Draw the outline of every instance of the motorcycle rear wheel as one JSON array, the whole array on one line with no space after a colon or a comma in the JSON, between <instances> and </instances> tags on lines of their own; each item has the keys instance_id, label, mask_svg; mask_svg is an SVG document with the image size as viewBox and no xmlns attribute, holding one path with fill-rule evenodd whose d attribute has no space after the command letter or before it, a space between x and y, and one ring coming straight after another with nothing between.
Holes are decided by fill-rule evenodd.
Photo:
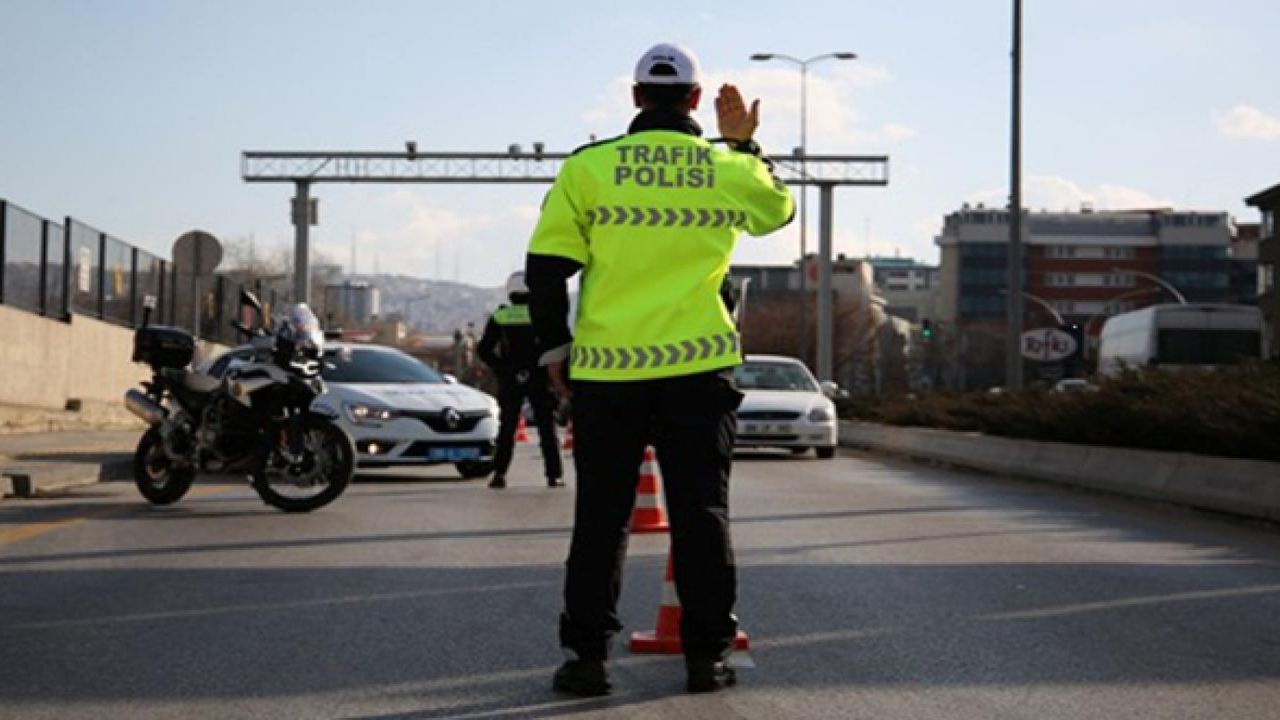
<instances>
[{"instance_id":1,"label":"motorcycle rear wheel","mask_svg":"<svg viewBox=\"0 0 1280 720\"><path fill-rule=\"evenodd\" d=\"M175 467L172 460L167 454L158 428L154 426L146 431L140 440L133 461L133 472L136 485L141 495L150 503L156 505L168 505L178 501L190 490L195 478L195 471L193 467Z\"/></svg>"},{"instance_id":2,"label":"motorcycle rear wheel","mask_svg":"<svg viewBox=\"0 0 1280 720\"><path fill-rule=\"evenodd\" d=\"M267 443L254 467L252 475L252 485L263 501L269 505L285 512L309 512L329 504L343 493L351 481L355 467L355 449L353 441L340 427L322 418L308 418L305 423L306 441L306 452L311 461L323 465L311 471L313 477L307 478L287 474L279 462L279 447L274 443Z\"/></svg>"}]
</instances>

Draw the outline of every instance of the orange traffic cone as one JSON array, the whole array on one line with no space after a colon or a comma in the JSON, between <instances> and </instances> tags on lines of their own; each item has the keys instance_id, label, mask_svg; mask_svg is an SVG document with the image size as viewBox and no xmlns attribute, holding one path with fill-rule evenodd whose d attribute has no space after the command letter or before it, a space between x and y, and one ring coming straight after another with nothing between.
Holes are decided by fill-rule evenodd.
<instances>
[{"instance_id":1,"label":"orange traffic cone","mask_svg":"<svg viewBox=\"0 0 1280 720\"><path fill-rule=\"evenodd\" d=\"M522 443L529 443L531 440L523 413L519 417L515 439L515 442Z\"/></svg>"},{"instance_id":2,"label":"orange traffic cone","mask_svg":"<svg viewBox=\"0 0 1280 720\"><path fill-rule=\"evenodd\" d=\"M660 487L660 473L653 446L648 446L645 452L644 459L640 467L636 500L631 523L631 532L638 533L669 532L669 526L665 510L659 501Z\"/></svg>"},{"instance_id":3,"label":"orange traffic cone","mask_svg":"<svg viewBox=\"0 0 1280 720\"><path fill-rule=\"evenodd\" d=\"M682 654L682 644L680 634L681 616L682 612L674 584L673 561L669 553L663 584L662 597L655 628L653 632L636 632L631 635L629 647L632 653L657 654ZM744 632L738 631L734 643L734 650L750 650L750 637Z\"/></svg>"},{"instance_id":4,"label":"orange traffic cone","mask_svg":"<svg viewBox=\"0 0 1280 720\"><path fill-rule=\"evenodd\" d=\"M573 424L571 419L567 425L565 437L560 448L563 450L572 452L574 449Z\"/></svg>"}]
</instances>

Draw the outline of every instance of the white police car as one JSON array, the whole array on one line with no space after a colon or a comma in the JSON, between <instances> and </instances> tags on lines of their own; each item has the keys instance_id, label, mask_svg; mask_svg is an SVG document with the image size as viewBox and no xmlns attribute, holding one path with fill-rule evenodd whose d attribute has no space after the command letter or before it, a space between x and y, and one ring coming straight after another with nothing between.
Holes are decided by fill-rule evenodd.
<instances>
[{"instance_id":1,"label":"white police car","mask_svg":"<svg viewBox=\"0 0 1280 720\"><path fill-rule=\"evenodd\" d=\"M492 396L456 382L396 348L376 345L328 343L325 350L322 373L328 391L316 400L313 407L330 409L337 414L339 423L350 435L356 444L358 465L363 468L452 463L463 477L481 477L491 472L498 427L498 404ZM235 348L212 362L205 372L219 377L247 348Z\"/></svg>"}]
</instances>

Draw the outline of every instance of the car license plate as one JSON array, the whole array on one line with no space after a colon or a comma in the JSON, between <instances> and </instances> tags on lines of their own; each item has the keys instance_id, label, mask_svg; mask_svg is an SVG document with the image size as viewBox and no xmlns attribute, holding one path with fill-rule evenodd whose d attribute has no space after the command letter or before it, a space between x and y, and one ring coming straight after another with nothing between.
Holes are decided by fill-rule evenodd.
<instances>
[{"instance_id":1,"label":"car license plate","mask_svg":"<svg viewBox=\"0 0 1280 720\"><path fill-rule=\"evenodd\" d=\"M429 460L452 461L475 460L480 458L480 449L472 447L445 447L441 448L430 448L428 455Z\"/></svg>"},{"instance_id":2,"label":"car license plate","mask_svg":"<svg viewBox=\"0 0 1280 720\"><path fill-rule=\"evenodd\" d=\"M788 423L746 423L742 431L747 434L790 434L794 431L792 425Z\"/></svg>"}]
</instances>

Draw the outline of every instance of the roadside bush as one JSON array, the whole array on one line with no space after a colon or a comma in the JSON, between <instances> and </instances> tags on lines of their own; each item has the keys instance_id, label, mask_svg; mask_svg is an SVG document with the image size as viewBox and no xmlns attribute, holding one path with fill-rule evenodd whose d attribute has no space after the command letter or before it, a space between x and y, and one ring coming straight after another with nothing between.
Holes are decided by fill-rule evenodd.
<instances>
[{"instance_id":1,"label":"roadside bush","mask_svg":"<svg viewBox=\"0 0 1280 720\"><path fill-rule=\"evenodd\" d=\"M1131 371L1101 384L1096 392L1057 393L1037 388L1015 393L932 394L889 398L870 403L850 403L845 409L848 417L896 425L933 427L1027 439L1152 449L1280 461L1280 364L1272 363L1227 368L1214 371Z\"/></svg>"}]
</instances>

